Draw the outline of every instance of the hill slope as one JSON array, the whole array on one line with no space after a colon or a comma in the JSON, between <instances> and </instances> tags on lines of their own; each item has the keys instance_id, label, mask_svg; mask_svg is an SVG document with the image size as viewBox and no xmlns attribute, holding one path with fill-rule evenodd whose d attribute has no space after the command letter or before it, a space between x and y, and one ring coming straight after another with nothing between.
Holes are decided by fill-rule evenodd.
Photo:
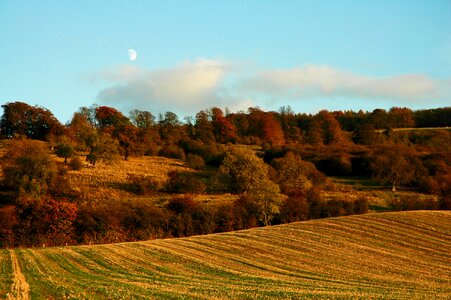
<instances>
[{"instance_id":1,"label":"hill slope","mask_svg":"<svg viewBox=\"0 0 451 300\"><path fill-rule=\"evenodd\" d=\"M133 243L57 248L0 250L0 299L9 292L19 298L27 298L28 289L32 299L61 298L129 299L134 298L246 298L394 298L451 298L451 212L430 212L423 211L363 215L319 220L213 235Z\"/></svg>"}]
</instances>

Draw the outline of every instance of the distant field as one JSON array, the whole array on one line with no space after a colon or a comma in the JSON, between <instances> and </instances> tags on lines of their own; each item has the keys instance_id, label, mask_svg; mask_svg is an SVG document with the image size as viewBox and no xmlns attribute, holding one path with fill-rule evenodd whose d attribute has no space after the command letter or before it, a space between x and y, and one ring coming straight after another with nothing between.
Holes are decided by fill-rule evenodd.
<instances>
[{"instance_id":1,"label":"distant field","mask_svg":"<svg viewBox=\"0 0 451 300\"><path fill-rule=\"evenodd\" d=\"M391 130L396 131L427 131L444 130L451 130L451 127L424 127L418 128L412 127L414 128L394 128ZM386 130L384 129L378 129L377 132L383 132Z\"/></svg>"},{"instance_id":2,"label":"distant field","mask_svg":"<svg viewBox=\"0 0 451 300\"><path fill-rule=\"evenodd\" d=\"M172 239L133 243L56 248L0 250L0 299L10 295L25 299L29 296L33 299L145 299L153 298L182 299L219 299L242 298L246 299L353 298L376 299L451 299L451 212L418 211L406 212L373 214L317 220L235 232L179 239Z\"/></svg>"},{"instance_id":3,"label":"distant field","mask_svg":"<svg viewBox=\"0 0 451 300\"><path fill-rule=\"evenodd\" d=\"M392 130L397 131L416 131L433 130L451 130L451 127L424 127L420 128L395 128Z\"/></svg>"}]
</instances>

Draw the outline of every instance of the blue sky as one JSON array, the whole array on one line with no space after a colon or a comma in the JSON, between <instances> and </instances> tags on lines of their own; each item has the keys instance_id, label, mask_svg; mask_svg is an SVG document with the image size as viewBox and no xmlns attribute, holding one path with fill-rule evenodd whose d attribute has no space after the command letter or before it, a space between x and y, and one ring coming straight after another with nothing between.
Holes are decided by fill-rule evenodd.
<instances>
[{"instance_id":1,"label":"blue sky","mask_svg":"<svg viewBox=\"0 0 451 300\"><path fill-rule=\"evenodd\" d=\"M117 107L127 114L133 108L148 110L155 114L171 110L183 117L212 106L227 107L234 111L258 105L265 110L275 110L284 105L289 105L297 112L313 113L321 109L334 110L388 108L395 106L405 106L415 109L451 106L451 0L417 1L412 0L368 1L229 1L68 1L0 0L0 105L14 101L22 101L50 109L61 122L66 123L77 109L94 103ZM129 48L137 50L138 58L132 62L127 58Z\"/></svg>"}]
</instances>

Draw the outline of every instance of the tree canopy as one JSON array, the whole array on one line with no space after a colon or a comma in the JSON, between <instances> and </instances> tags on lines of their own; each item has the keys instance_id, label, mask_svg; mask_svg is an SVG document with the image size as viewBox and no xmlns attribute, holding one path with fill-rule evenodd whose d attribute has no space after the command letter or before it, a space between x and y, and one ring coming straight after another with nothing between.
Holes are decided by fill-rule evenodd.
<instances>
[{"instance_id":1,"label":"tree canopy","mask_svg":"<svg viewBox=\"0 0 451 300\"><path fill-rule=\"evenodd\" d=\"M285 196L280 193L280 189L278 185L270 180L268 174L268 167L263 160L257 157L253 151L246 148L238 147L234 147L228 151L220 168L220 172L228 177L231 183L231 187L234 192L242 194L252 200L258 208L260 221L262 221L265 225L269 225L273 217L279 210Z\"/></svg>"}]
</instances>

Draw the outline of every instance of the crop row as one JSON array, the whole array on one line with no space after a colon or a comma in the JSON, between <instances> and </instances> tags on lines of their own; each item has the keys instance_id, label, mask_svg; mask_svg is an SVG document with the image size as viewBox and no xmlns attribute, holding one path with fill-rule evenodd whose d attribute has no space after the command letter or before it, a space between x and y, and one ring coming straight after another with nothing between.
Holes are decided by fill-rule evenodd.
<instances>
[{"instance_id":1,"label":"crop row","mask_svg":"<svg viewBox=\"0 0 451 300\"><path fill-rule=\"evenodd\" d=\"M451 297L451 212L401 212L396 213L372 214L312 221L219 234L178 239L157 240L145 242L90 246L36 249L18 249L14 250L29 286L32 299L61 298L78 299L82 298L95 299L195 298L200 299L223 298L255 298L259 299L286 298L382 298L401 299L428 298L445 299ZM0 296L7 293L12 279L9 251L3 250L0 254Z\"/></svg>"}]
</instances>

